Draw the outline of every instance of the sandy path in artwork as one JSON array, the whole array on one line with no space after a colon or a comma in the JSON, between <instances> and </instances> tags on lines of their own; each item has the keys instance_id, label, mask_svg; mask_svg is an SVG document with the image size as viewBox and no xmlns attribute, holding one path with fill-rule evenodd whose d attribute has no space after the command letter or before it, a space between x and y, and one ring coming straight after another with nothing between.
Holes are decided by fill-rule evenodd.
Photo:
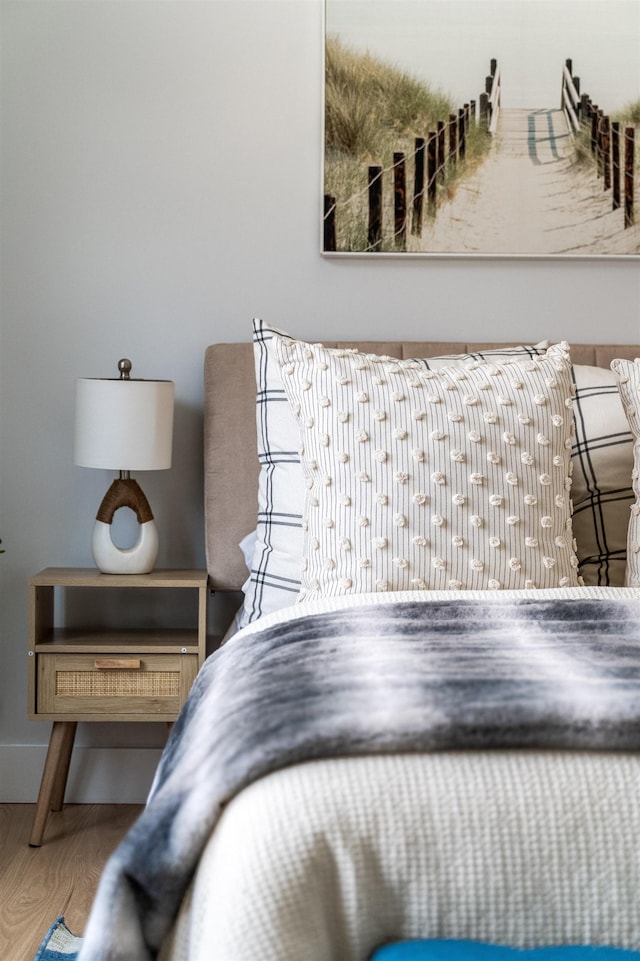
<instances>
[{"instance_id":1,"label":"sandy path in artwork","mask_svg":"<svg viewBox=\"0 0 640 961\"><path fill-rule=\"evenodd\" d=\"M435 253L518 254L541 255L640 254L640 223L625 230L623 208L613 211L611 190L605 191L594 170L584 170L574 163L572 142L562 110L537 110L503 109L500 114L497 131L488 157L476 172L457 186L454 197L439 208L435 221L425 223L420 244L421 251Z\"/></svg>"}]
</instances>

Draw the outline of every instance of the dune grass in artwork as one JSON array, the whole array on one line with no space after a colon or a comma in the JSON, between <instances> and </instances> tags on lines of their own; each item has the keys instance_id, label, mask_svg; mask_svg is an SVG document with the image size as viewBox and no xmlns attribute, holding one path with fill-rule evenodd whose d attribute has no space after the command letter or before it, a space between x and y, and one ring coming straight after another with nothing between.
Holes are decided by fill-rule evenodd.
<instances>
[{"instance_id":1,"label":"dune grass in artwork","mask_svg":"<svg viewBox=\"0 0 640 961\"><path fill-rule=\"evenodd\" d=\"M626 105L620 113L615 116L614 119L637 127L640 126L640 100L637 100Z\"/></svg>"},{"instance_id":2,"label":"dune grass in artwork","mask_svg":"<svg viewBox=\"0 0 640 961\"><path fill-rule=\"evenodd\" d=\"M438 122L447 122L462 106L403 71L370 54L357 53L330 36L326 41L325 64L325 123L324 192L336 198L336 245L338 251L366 251L368 247L368 169L371 164L383 167L382 185L385 229L377 251L393 251L398 249L393 227L394 154L403 153L406 159L406 186L408 218L414 191L414 162L417 138L427 138L430 132L437 130ZM440 196L446 198L454 191L456 182L476 165L489 148L489 137L472 119L468 126L464 159L440 171L438 187ZM424 204L425 218L435 214L434 205ZM411 243L411 230L407 229L407 243Z\"/></svg>"}]
</instances>

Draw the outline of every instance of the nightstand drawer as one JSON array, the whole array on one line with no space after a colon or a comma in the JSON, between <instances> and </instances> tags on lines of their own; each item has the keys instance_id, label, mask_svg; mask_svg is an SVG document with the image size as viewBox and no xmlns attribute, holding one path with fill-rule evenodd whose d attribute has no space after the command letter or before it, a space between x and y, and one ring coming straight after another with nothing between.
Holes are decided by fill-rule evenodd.
<instances>
[{"instance_id":1,"label":"nightstand drawer","mask_svg":"<svg viewBox=\"0 0 640 961\"><path fill-rule=\"evenodd\" d=\"M176 715L186 699L198 669L198 655L176 654L138 654L134 652L111 654L107 652L88 654L38 654L37 687L37 715L73 716L102 715L110 717L144 715L146 720L151 720L153 715Z\"/></svg>"}]
</instances>

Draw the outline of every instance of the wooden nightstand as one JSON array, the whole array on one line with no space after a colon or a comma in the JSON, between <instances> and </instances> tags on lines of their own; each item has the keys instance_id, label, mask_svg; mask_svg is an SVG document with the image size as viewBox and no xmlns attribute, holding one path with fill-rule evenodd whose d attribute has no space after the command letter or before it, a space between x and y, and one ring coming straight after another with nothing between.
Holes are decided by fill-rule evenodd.
<instances>
[{"instance_id":1,"label":"wooden nightstand","mask_svg":"<svg viewBox=\"0 0 640 961\"><path fill-rule=\"evenodd\" d=\"M47 568L31 578L29 585L29 686L28 703L30 719L54 721L29 843L33 846L41 846L49 811L61 810L78 721L174 721L206 656L207 598L207 573L199 570L159 570L146 574L124 575L103 574L94 569L64 568ZM191 590L194 594L193 616L186 627L133 629L71 628L57 626L56 601L63 593L88 588L99 589L124 589Z\"/></svg>"}]
</instances>

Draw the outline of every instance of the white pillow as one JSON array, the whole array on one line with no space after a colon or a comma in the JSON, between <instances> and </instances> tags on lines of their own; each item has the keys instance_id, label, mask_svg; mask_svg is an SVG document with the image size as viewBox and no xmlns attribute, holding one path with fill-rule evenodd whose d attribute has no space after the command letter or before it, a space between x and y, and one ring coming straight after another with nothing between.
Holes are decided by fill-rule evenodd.
<instances>
[{"instance_id":1,"label":"white pillow","mask_svg":"<svg viewBox=\"0 0 640 961\"><path fill-rule=\"evenodd\" d=\"M572 490L573 510L573 527L580 564L579 571L587 585L624 586L627 562L627 536L630 507L633 501L631 474L633 463L633 439L620 397L616 375L609 369L588 366L574 365L573 372L576 389L574 403L576 430L572 452L574 469Z\"/></svg>"},{"instance_id":2,"label":"white pillow","mask_svg":"<svg viewBox=\"0 0 640 961\"><path fill-rule=\"evenodd\" d=\"M301 599L380 590L542 588L579 584L571 521L571 448L574 425L571 368L567 345L551 346L545 356L508 364L478 363L466 368L447 366L431 372L419 360L404 361L342 349L331 349L275 336L274 345L287 395L300 427L302 464L307 489L303 519L305 529Z\"/></svg>"},{"instance_id":3,"label":"white pillow","mask_svg":"<svg viewBox=\"0 0 640 961\"><path fill-rule=\"evenodd\" d=\"M244 599L241 621L243 625L255 620L262 615L294 603L300 589L303 541L302 516L304 501L304 480L298 452L299 442L298 426L288 404L273 347L273 335L294 339L261 319L253 321L253 335L257 396L257 440L260 465L256 542ZM533 346L508 347L438 358L430 358L420 361L426 369L433 369L443 365L462 365L485 359L521 359L543 354L549 345L547 340Z\"/></svg>"},{"instance_id":4,"label":"white pillow","mask_svg":"<svg viewBox=\"0 0 640 961\"><path fill-rule=\"evenodd\" d=\"M640 587L640 358L636 358L635 362L619 359L612 361L611 367L618 379L619 390L628 423L634 438L633 450L634 456L631 478L635 501L632 505L630 518L628 526L626 586Z\"/></svg>"}]
</instances>

